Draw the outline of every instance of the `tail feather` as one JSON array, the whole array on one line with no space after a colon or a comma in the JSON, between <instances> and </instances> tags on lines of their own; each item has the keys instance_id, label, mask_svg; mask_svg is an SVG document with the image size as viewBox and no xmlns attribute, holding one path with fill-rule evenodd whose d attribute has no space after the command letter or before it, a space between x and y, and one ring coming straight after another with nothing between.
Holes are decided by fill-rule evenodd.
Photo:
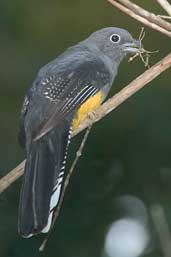
<instances>
[{"instance_id":1,"label":"tail feather","mask_svg":"<svg viewBox=\"0 0 171 257\"><path fill-rule=\"evenodd\" d=\"M21 192L19 210L19 233L25 237L29 237L40 232L45 233L49 231L52 220L54 208L57 206L60 196L63 179L64 175L65 161L69 142L70 138L70 127L65 125L62 127L54 129L44 136L38 140L31 143L28 151L26 165L25 167L23 183Z\"/></svg>"}]
</instances>

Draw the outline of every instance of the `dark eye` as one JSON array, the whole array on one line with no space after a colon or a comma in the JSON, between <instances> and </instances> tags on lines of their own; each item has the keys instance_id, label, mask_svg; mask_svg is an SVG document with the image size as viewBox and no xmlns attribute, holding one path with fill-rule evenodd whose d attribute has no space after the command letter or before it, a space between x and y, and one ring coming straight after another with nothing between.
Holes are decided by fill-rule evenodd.
<instances>
[{"instance_id":1,"label":"dark eye","mask_svg":"<svg viewBox=\"0 0 171 257\"><path fill-rule=\"evenodd\" d=\"M114 34L110 36L110 40L114 43L116 43L120 42L120 36L118 34Z\"/></svg>"}]
</instances>

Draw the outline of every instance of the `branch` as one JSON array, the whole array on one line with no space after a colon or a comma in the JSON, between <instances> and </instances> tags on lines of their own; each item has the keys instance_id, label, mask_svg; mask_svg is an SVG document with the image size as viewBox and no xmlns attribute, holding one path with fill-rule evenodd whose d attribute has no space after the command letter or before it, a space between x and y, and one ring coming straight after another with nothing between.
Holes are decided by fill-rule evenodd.
<instances>
[{"instance_id":1,"label":"branch","mask_svg":"<svg viewBox=\"0 0 171 257\"><path fill-rule=\"evenodd\" d=\"M168 14L170 17L171 15L171 7L170 3L166 0L156 0L161 6Z\"/></svg>"},{"instance_id":2,"label":"branch","mask_svg":"<svg viewBox=\"0 0 171 257\"><path fill-rule=\"evenodd\" d=\"M136 14L143 17L153 23L154 23L159 26L169 31L171 31L171 24L159 17L153 13L150 12L135 4L128 0L117 0L122 4L126 6L126 7L130 9Z\"/></svg>"},{"instance_id":3,"label":"branch","mask_svg":"<svg viewBox=\"0 0 171 257\"><path fill-rule=\"evenodd\" d=\"M160 17L152 13L151 13L144 9L138 6L127 0L106 0L109 2L114 6L123 12L142 23L146 26L158 31L168 36L169 37L171 37L171 24L168 22L167 22Z\"/></svg>"},{"instance_id":4,"label":"branch","mask_svg":"<svg viewBox=\"0 0 171 257\"><path fill-rule=\"evenodd\" d=\"M0 194L4 191L14 182L23 175L23 172L25 164L25 160L22 162L16 167L12 170L6 175L0 179Z\"/></svg>"},{"instance_id":5,"label":"branch","mask_svg":"<svg viewBox=\"0 0 171 257\"><path fill-rule=\"evenodd\" d=\"M171 16L163 15L157 15L160 17L167 20L167 19L170 20L171 20Z\"/></svg>"},{"instance_id":6,"label":"branch","mask_svg":"<svg viewBox=\"0 0 171 257\"><path fill-rule=\"evenodd\" d=\"M128 85L124 88L118 93L111 98L109 99L95 111L85 119L85 121L81 124L77 130L72 136L74 136L83 130L87 127L91 126L94 123L101 119L113 110L115 109L121 104L134 94L141 89L160 74L167 69L171 67L171 53L164 58L159 62L146 71L134 80ZM25 163L25 161L24 161L0 180L0 193L1 193L6 189L16 180L21 176L22 176Z\"/></svg>"}]
</instances>

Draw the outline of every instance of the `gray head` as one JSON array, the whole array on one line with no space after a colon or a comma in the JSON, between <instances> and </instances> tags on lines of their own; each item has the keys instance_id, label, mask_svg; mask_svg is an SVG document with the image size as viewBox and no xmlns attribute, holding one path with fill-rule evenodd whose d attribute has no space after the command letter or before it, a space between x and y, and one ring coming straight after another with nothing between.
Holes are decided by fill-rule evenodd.
<instances>
[{"instance_id":1,"label":"gray head","mask_svg":"<svg viewBox=\"0 0 171 257\"><path fill-rule=\"evenodd\" d=\"M119 64L122 59L128 54L135 53L137 52L140 46L140 41L133 38L129 32L123 29L115 27L110 27L108 28L104 28L95 32L88 37L85 41L87 43L91 46L91 45L97 48L104 54L109 57L112 61Z\"/></svg>"}]
</instances>

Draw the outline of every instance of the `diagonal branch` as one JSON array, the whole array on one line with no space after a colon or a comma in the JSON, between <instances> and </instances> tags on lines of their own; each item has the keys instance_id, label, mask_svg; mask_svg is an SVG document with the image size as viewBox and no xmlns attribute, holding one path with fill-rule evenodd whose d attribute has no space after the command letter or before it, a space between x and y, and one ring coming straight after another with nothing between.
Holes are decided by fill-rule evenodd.
<instances>
[{"instance_id":1,"label":"diagonal branch","mask_svg":"<svg viewBox=\"0 0 171 257\"><path fill-rule=\"evenodd\" d=\"M151 13L144 9L138 6L127 0L106 0L109 2L114 6L123 12L142 23L146 26L158 31L164 34L169 37L171 37L171 24L168 22L167 22L160 17L152 13Z\"/></svg>"},{"instance_id":2,"label":"diagonal branch","mask_svg":"<svg viewBox=\"0 0 171 257\"><path fill-rule=\"evenodd\" d=\"M109 99L95 111L85 119L85 121L81 124L77 130L73 135L74 136L83 130L87 127L91 126L94 123L101 119L113 110L115 109L121 104L134 94L141 89L159 75L167 69L171 67L171 53L164 58L156 64L142 74L134 80L128 85L124 88L118 93L111 98ZM16 180L21 176L22 176L25 163L25 161L24 161L5 176L4 177L0 179L0 193L1 193L6 189Z\"/></svg>"},{"instance_id":3,"label":"diagonal branch","mask_svg":"<svg viewBox=\"0 0 171 257\"><path fill-rule=\"evenodd\" d=\"M170 17L171 15L171 4L166 0L156 0L161 6L168 14Z\"/></svg>"},{"instance_id":4,"label":"diagonal branch","mask_svg":"<svg viewBox=\"0 0 171 257\"><path fill-rule=\"evenodd\" d=\"M143 17L153 23L169 31L171 31L171 24L153 13L152 13L137 5L128 0L116 0L118 1L125 6L130 9L136 14L142 17Z\"/></svg>"},{"instance_id":5,"label":"diagonal branch","mask_svg":"<svg viewBox=\"0 0 171 257\"><path fill-rule=\"evenodd\" d=\"M0 194L4 191L14 182L23 175L23 172L25 164L25 160L22 162L16 167L12 170L6 175L0 179Z\"/></svg>"}]
</instances>

